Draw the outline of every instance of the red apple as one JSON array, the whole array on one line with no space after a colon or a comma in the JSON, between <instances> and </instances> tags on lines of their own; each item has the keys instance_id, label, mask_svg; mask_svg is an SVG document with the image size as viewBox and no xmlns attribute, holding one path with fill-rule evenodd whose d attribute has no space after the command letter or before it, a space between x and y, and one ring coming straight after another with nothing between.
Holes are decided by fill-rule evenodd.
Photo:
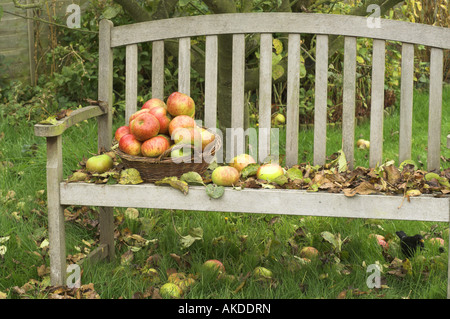
<instances>
[{"instance_id":1,"label":"red apple","mask_svg":"<svg viewBox=\"0 0 450 319\"><path fill-rule=\"evenodd\" d=\"M180 116L175 116L170 122L168 132L169 130L169 135L172 137L173 132L178 129L181 128L195 127L196 125L194 119L186 115L178 115Z\"/></svg>"},{"instance_id":2,"label":"red apple","mask_svg":"<svg viewBox=\"0 0 450 319\"><path fill-rule=\"evenodd\" d=\"M163 134L168 134L169 132L169 126L171 119L171 117L168 113L167 115L167 111L164 107L156 106L150 109L149 108L149 112L157 118L160 124L160 128L159 132Z\"/></svg>"},{"instance_id":3,"label":"red apple","mask_svg":"<svg viewBox=\"0 0 450 319\"><path fill-rule=\"evenodd\" d=\"M268 181L272 181L278 177L284 174L284 170L283 169L279 164L275 163L268 163L270 164L265 164L260 166L257 171L257 178L260 179Z\"/></svg>"},{"instance_id":4,"label":"red apple","mask_svg":"<svg viewBox=\"0 0 450 319\"><path fill-rule=\"evenodd\" d=\"M235 168L240 172L244 169L247 165L256 163L256 162L253 157L249 155L244 153L245 154L241 154L233 158L229 165Z\"/></svg>"},{"instance_id":5,"label":"red apple","mask_svg":"<svg viewBox=\"0 0 450 319\"><path fill-rule=\"evenodd\" d=\"M389 247L389 245L384 236L377 234L371 234L370 233L369 238L371 238L375 237L377 240L378 244L384 248L386 251Z\"/></svg>"},{"instance_id":6,"label":"red apple","mask_svg":"<svg viewBox=\"0 0 450 319\"><path fill-rule=\"evenodd\" d=\"M116 141L120 141L120 138L125 135L130 133L130 129L129 126L122 126L118 128L115 133L115 139Z\"/></svg>"},{"instance_id":7,"label":"red apple","mask_svg":"<svg viewBox=\"0 0 450 319\"><path fill-rule=\"evenodd\" d=\"M142 109L150 109L154 107L162 107L165 109L167 109L167 107L165 103L160 99L156 98L152 98L145 102L141 108Z\"/></svg>"},{"instance_id":8,"label":"red apple","mask_svg":"<svg viewBox=\"0 0 450 319\"><path fill-rule=\"evenodd\" d=\"M213 259L211 260L207 260L203 265L204 268L211 270L218 271L219 273L223 273L225 272L225 268L223 264L219 260Z\"/></svg>"},{"instance_id":9,"label":"red apple","mask_svg":"<svg viewBox=\"0 0 450 319\"><path fill-rule=\"evenodd\" d=\"M215 168L211 175L211 179L213 183L219 186L232 186L238 182L240 177L240 174L238 170L233 167L229 166L220 166L216 168Z\"/></svg>"},{"instance_id":10,"label":"red apple","mask_svg":"<svg viewBox=\"0 0 450 319\"><path fill-rule=\"evenodd\" d=\"M195 103L191 97L183 93L178 92L174 92L167 98L167 110L172 116L187 115L194 118L195 110Z\"/></svg>"},{"instance_id":11,"label":"red apple","mask_svg":"<svg viewBox=\"0 0 450 319\"><path fill-rule=\"evenodd\" d=\"M138 116L144 113L148 113L149 111L149 109L142 109L132 114L129 119L129 123L130 125L132 121Z\"/></svg>"},{"instance_id":12,"label":"red apple","mask_svg":"<svg viewBox=\"0 0 450 319\"><path fill-rule=\"evenodd\" d=\"M150 157L157 157L164 153L170 146L169 142L165 137L161 136L156 136L149 139L142 143L141 148L141 152L143 156Z\"/></svg>"},{"instance_id":13,"label":"red apple","mask_svg":"<svg viewBox=\"0 0 450 319\"><path fill-rule=\"evenodd\" d=\"M174 144L173 143L173 141L168 135L160 133L156 136L161 136L165 138L166 138L170 145Z\"/></svg>"},{"instance_id":14,"label":"red apple","mask_svg":"<svg viewBox=\"0 0 450 319\"><path fill-rule=\"evenodd\" d=\"M130 124L130 130L133 135L140 141L144 141L158 135L160 126L158 119L153 115L148 112L141 114L134 119Z\"/></svg>"},{"instance_id":15,"label":"red apple","mask_svg":"<svg viewBox=\"0 0 450 319\"><path fill-rule=\"evenodd\" d=\"M139 155L141 151L141 142L137 140L135 136L132 133L124 135L120 140L119 143L119 149L125 153L129 154L130 155Z\"/></svg>"}]
</instances>

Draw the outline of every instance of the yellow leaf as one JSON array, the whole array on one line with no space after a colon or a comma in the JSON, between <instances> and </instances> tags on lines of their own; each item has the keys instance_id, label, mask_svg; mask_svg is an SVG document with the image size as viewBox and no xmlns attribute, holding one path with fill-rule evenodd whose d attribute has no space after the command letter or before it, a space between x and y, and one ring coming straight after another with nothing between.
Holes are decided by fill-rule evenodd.
<instances>
[{"instance_id":1,"label":"yellow leaf","mask_svg":"<svg viewBox=\"0 0 450 319\"><path fill-rule=\"evenodd\" d=\"M284 72L284 68L280 65L279 66L278 64L273 66L272 75L273 79L276 80L283 76Z\"/></svg>"},{"instance_id":2,"label":"yellow leaf","mask_svg":"<svg viewBox=\"0 0 450 319\"><path fill-rule=\"evenodd\" d=\"M360 56L358 54L357 58L356 58L358 63L363 64L365 63L364 59Z\"/></svg>"},{"instance_id":3,"label":"yellow leaf","mask_svg":"<svg viewBox=\"0 0 450 319\"><path fill-rule=\"evenodd\" d=\"M420 12L422 9L422 4L420 2L416 2L417 8Z\"/></svg>"},{"instance_id":4,"label":"yellow leaf","mask_svg":"<svg viewBox=\"0 0 450 319\"><path fill-rule=\"evenodd\" d=\"M283 50L283 46L282 42L278 39L273 39L273 46L277 55L278 55L279 53L280 55Z\"/></svg>"}]
</instances>

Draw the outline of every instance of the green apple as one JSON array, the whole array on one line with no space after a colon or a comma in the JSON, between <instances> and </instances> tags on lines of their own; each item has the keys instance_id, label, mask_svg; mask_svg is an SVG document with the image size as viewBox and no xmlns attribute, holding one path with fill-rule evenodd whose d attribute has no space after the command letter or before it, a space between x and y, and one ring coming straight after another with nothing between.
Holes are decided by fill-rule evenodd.
<instances>
[{"instance_id":1,"label":"green apple","mask_svg":"<svg viewBox=\"0 0 450 319\"><path fill-rule=\"evenodd\" d=\"M255 268L253 272L254 276L260 279L267 279L272 278L272 271L264 267L259 266Z\"/></svg>"},{"instance_id":2,"label":"green apple","mask_svg":"<svg viewBox=\"0 0 450 319\"><path fill-rule=\"evenodd\" d=\"M170 282L165 284L160 288L160 295L165 299L177 299L181 297L183 293L182 289L178 286L175 284Z\"/></svg>"},{"instance_id":3,"label":"green apple","mask_svg":"<svg viewBox=\"0 0 450 319\"><path fill-rule=\"evenodd\" d=\"M93 173L98 173L100 174L105 172L113 168L113 161L111 157L105 154L100 155L94 156L88 159L86 163L86 168L88 172Z\"/></svg>"},{"instance_id":4,"label":"green apple","mask_svg":"<svg viewBox=\"0 0 450 319\"><path fill-rule=\"evenodd\" d=\"M283 169L279 164L275 163L271 163L267 164L264 164L259 167L256 174L257 178L260 179L264 180L269 181L269 182L274 180L278 177L284 175L284 171Z\"/></svg>"},{"instance_id":5,"label":"green apple","mask_svg":"<svg viewBox=\"0 0 450 319\"><path fill-rule=\"evenodd\" d=\"M286 123L286 119L284 115L280 113L278 113L273 119L273 124L276 125L284 125Z\"/></svg>"}]
</instances>

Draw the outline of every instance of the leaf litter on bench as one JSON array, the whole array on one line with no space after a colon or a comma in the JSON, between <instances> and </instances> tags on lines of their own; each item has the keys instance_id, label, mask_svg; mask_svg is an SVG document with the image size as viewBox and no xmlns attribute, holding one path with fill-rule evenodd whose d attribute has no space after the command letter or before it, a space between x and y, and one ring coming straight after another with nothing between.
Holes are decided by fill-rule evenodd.
<instances>
[{"instance_id":1,"label":"leaf litter on bench","mask_svg":"<svg viewBox=\"0 0 450 319\"><path fill-rule=\"evenodd\" d=\"M285 169L285 174L270 182L258 179L255 174L261 164L250 164L242 170L240 180L233 188L238 190L248 188L297 189L313 192L324 191L332 193L342 193L349 198L357 195L383 194L390 195L402 195L407 198L424 194L431 194L437 196L447 196L450 192L450 167L440 172L428 172L418 168L415 162L411 160L407 160L396 166L394 161L388 161L374 168L357 167L351 171L348 167L344 152L340 151L331 155L329 162L323 165L312 165L308 163L302 163ZM132 173L124 168L120 161L116 159L112 170L101 174L90 174L85 169L85 160L80 162L81 169L77 169L74 173L67 178L66 182L74 182L138 184L143 182L134 169ZM169 176L155 182L155 185L162 185L174 187L187 196L190 185L204 185L207 195L213 199L217 199L223 196L225 188L212 183L210 176L212 170L220 164L214 162L202 176L196 172L189 172L180 177ZM129 175L134 175L131 179Z\"/></svg>"}]
</instances>

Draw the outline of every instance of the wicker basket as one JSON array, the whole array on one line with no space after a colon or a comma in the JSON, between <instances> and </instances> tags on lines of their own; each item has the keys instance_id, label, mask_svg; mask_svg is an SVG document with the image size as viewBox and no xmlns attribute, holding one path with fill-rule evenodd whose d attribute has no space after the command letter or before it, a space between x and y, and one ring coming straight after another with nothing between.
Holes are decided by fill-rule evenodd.
<instances>
[{"instance_id":1,"label":"wicker basket","mask_svg":"<svg viewBox=\"0 0 450 319\"><path fill-rule=\"evenodd\" d=\"M123 152L117 147L113 147L115 154L121 158L122 162L126 168L134 168L138 170L143 181L146 182L154 182L164 178L174 176L179 177L183 174L189 172L194 171L202 175L206 170L210 163L208 159L212 158L217 151L221 148L222 142L220 136L209 130L207 130L215 135L214 143L210 143L202 152L195 150L193 145L173 145L160 156L156 158L129 155ZM170 155L172 151L183 147L192 149L192 155L175 158L171 158Z\"/></svg>"}]
</instances>

